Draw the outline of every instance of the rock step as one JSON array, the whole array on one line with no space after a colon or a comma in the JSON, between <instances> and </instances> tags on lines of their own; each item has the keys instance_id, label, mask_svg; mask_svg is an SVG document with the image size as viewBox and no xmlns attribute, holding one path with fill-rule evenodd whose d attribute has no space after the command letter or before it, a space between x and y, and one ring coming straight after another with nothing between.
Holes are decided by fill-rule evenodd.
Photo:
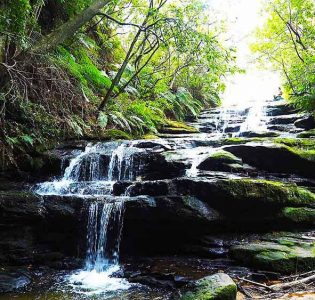
<instances>
[{"instance_id":1,"label":"rock step","mask_svg":"<svg viewBox=\"0 0 315 300\"><path fill-rule=\"evenodd\" d=\"M230 252L231 257L244 264L255 268L273 271L281 273L286 273L305 272L314 270L315 266L315 232L308 232L307 234L299 233L300 234L288 233L279 233L269 234L256 241L234 246L231 247Z\"/></svg>"}]
</instances>

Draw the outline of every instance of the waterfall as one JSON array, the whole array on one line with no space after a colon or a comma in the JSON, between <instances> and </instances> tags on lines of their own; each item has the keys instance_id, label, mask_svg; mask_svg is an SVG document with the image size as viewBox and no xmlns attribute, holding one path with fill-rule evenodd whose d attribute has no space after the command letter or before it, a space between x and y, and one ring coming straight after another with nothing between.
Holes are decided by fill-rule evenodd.
<instances>
[{"instance_id":1,"label":"waterfall","mask_svg":"<svg viewBox=\"0 0 315 300\"><path fill-rule=\"evenodd\" d=\"M70 162L68 166L65 170L62 178L53 181L41 183L35 187L35 192L41 195L64 195L75 196L104 195L110 195L115 182L121 180L133 180L137 177L138 169L134 165L134 156L143 150L133 147L133 142L113 142L111 143L100 143L93 145L88 145L85 150L76 155Z\"/></svg>"},{"instance_id":2,"label":"waterfall","mask_svg":"<svg viewBox=\"0 0 315 300\"><path fill-rule=\"evenodd\" d=\"M260 132L266 131L267 129L265 117L266 116L265 109L264 110L266 103L264 102L255 102L249 109L248 113L245 120L241 125L241 127L239 131L239 135L240 135L245 132L251 131Z\"/></svg>"},{"instance_id":3,"label":"waterfall","mask_svg":"<svg viewBox=\"0 0 315 300\"><path fill-rule=\"evenodd\" d=\"M88 145L85 150L78 153L70 161L68 167L65 168L63 176L59 179L49 182L42 183L36 186L35 191L41 195L56 195L84 197L90 201L93 195L97 195L99 200L89 203L87 210L87 249L84 269L70 276L69 281L75 288L79 287L96 292L108 291L112 289L125 289L129 287L129 283L125 280L120 278L115 278L114 273L119 271L119 249L123 224L124 204L124 197L114 198L110 196L115 182L122 180L135 180L138 173L139 163L135 165L135 156L144 150L133 147L133 142L113 142L111 143L100 143L93 145Z\"/></svg>"},{"instance_id":4,"label":"waterfall","mask_svg":"<svg viewBox=\"0 0 315 300\"><path fill-rule=\"evenodd\" d=\"M87 231L87 243L86 270L90 271L95 270L98 272L104 272L109 266L118 264L119 260L119 250L123 220L123 213L124 205L123 201L117 201L112 203L92 203L89 208L89 213ZM114 234L112 245L107 245L110 242L109 237Z\"/></svg>"}]
</instances>

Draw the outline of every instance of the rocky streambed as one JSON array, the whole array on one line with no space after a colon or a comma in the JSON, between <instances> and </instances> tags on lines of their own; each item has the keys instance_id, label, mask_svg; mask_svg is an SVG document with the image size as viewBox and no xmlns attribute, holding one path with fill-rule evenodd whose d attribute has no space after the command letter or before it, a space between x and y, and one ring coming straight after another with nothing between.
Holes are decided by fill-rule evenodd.
<instances>
[{"instance_id":1,"label":"rocky streambed","mask_svg":"<svg viewBox=\"0 0 315 300\"><path fill-rule=\"evenodd\" d=\"M259 112L250 108L213 109L205 111L184 128L169 125L160 132L160 139L131 141L101 142L81 141L65 144L36 158L38 167L28 175L33 180L17 181L2 177L0 190L0 260L1 266L0 281L1 299L235 299L237 292L239 299L292 299L289 292L297 292L296 297L313 297L315 266L315 145L314 134L315 122L313 116L300 113L281 101L266 102ZM86 272L94 276L85 278ZM282 284L293 281L288 287Z\"/></svg>"}]
</instances>

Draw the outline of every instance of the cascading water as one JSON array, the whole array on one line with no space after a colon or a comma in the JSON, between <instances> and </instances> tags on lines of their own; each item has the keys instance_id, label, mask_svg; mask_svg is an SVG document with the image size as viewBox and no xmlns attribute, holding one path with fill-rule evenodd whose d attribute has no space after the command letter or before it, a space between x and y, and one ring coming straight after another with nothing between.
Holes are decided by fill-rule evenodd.
<instances>
[{"instance_id":1,"label":"cascading water","mask_svg":"<svg viewBox=\"0 0 315 300\"><path fill-rule=\"evenodd\" d=\"M243 134L241 133L252 131L259 132L263 132L267 130L265 115L265 109L266 103L264 102L255 102L249 109L245 120L241 125L238 136Z\"/></svg>"},{"instance_id":2,"label":"cascading water","mask_svg":"<svg viewBox=\"0 0 315 300\"><path fill-rule=\"evenodd\" d=\"M120 241L123 223L124 201L123 197L114 198L110 196L114 183L120 180L135 180L137 175L139 164L134 167L134 156L143 150L133 147L133 143L128 142L114 143L88 145L83 152L77 154L69 163L61 179L50 182L46 182L39 184L36 188L36 192L41 195L52 195L77 196L89 198L97 194L98 201L90 203L88 208L87 241L87 250L85 264L85 269L70 276L69 280L74 288L95 293L129 288L129 283L124 279L112 277L114 273L119 271L119 251Z\"/></svg>"},{"instance_id":3,"label":"cascading water","mask_svg":"<svg viewBox=\"0 0 315 300\"><path fill-rule=\"evenodd\" d=\"M123 180L134 180L137 174L133 163L135 154L141 152L141 149L135 148L131 142L123 142L121 143L113 142L111 143L100 143L93 145L88 145L85 150L75 156L70 162L61 179L42 183L37 186L35 190L39 195L74 195L78 196L87 195L110 195L113 186L116 181Z\"/></svg>"}]
</instances>

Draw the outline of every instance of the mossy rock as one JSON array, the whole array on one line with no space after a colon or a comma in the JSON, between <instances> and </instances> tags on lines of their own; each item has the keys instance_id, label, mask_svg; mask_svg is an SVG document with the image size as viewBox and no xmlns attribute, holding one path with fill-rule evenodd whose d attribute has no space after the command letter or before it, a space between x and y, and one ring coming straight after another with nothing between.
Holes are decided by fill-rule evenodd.
<instances>
[{"instance_id":1,"label":"mossy rock","mask_svg":"<svg viewBox=\"0 0 315 300\"><path fill-rule=\"evenodd\" d=\"M272 137L276 137L280 136L280 134L276 132L270 131L262 132L248 131L246 132L242 132L241 135L242 137L253 138L263 138Z\"/></svg>"},{"instance_id":2,"label":"mossy rock","mask_svg":"<svg viewBox=\"0 0 315 300\"><path fill-rule=\"evenodd\" d=\"M288 184L280 182L265 180L246 179L240 179L224 180L217 182L217 186L224 190L226 194L225 196L234 201L240 200L238 201L254 202L257 204L267 203L282 207L290 205L298 207L301 206L315 207L315 194L306 189L299 187L294 184Z\"/></svg>"},{"instance_id":3,"label":"mossy rock","mask_svg":"<svg viewBox=\"0 0 315 300\"><path fill-rule=\"evenodd\" d=\"M131 140L132 138L133 137L129 134L123 131L116 129L107 129L100 137L101 139L112 140Z\"/></svg>"},{"instance_id":4,"label":"mossy rock","mask_svg":"<svg viewBox=\"0 0 315 300\"><path fill-rule=\"evenodd\" d=\"M304 271L313 270L315 267L315 241L296 238L291 238L285 237L281 238L277 237L271 241L259 241L243 245L239 245L231 247L230 252L231 257L245 264L259 269L263 269L283 273L293 273L297 271Z\"/></svg>"},{"instance_id":5,"label":"mossy rock","mask_svg":"<svg viewBox=\"0 0 315 300\"><path fill-rule=\"evenodd\" d=\"M315 223L315 209L304 207L287 207L282 210L282 216L287 219L295 223L302 224L309 224L314 225Z\"/></svg>"},{"instance_id":6,"label":"mossy rock","mask_svg":"<svg viewBox=\"0 0 315 300\"><path fill-rule=\"evenodd\" d=\"M195 127L189 126L186 124L182 122L177 121L167 120L165 125L161 128L159 130L160 133L167 134L184 134L197 133L199 132Z\"/></svg>"},{"instance_id":7,"label":"mossy rock","mask_svg":"<svg viewBox=\"0 0 315 300\"><path fill-rule=\"evenodd\" d=\"M300 175L311 178L315 178L314 168L315 170L315 150L304 147L291 147L283 144L267 143L251 143L247 144L229 146L225 146L224 150L232 153L238 157L242 158L243 162L258 169L267 171L271 173L283 173Z\"/></svg>"},{"instance_id":8,"label":"mossy rock","mask_svg":"<svg viewBox=\"0 0 315 300\"><path fill-rule=\"evenodd\" d=\"M224 171L237 171L242 170L242 160L231 153L230 153L226 151L219 151L217 152L212 154L207 158L199 164L197 168L203 170Z\"/></svg>"},{"instance_id":9,"label":"mossy rock","mask_svg":"<svg viewBox=\"0 0 315 300\"><path fill-rule=\"evenodd\" d=\"M313 137L314 139L315 135L315 129L311 129L311 130L303 132L297 135L298 138L309 138Z\"/></svg>"},{"instance_id":10,"label":"mossy rock","mask_svg":"<svg viewBox=\"0 0 315 300\"><path fill-rule=\"evenodd\" d=\"M275 143L285 145L293 148L305 150L315 150L315 139L309 138L302 138L304 139L296 138L277 138L273 140Z\"/></svg>"},{"instance_id":11,"label":"mossy rock","mask_svg":"<svg viewBox=\"0 0 315 300\"><path fill-rule=\"evenodd\" d=\"M160 139L160 137L156 135L152 134L147 134L145 135L144 135L140 138L147 140L151 140Z\"/></svg>"},{"instance_id":12,"label":"mossy rock","mask_svg":"<svg viewBox=\"0 0 315 300\"><path fill-rule=\"evenodd\" d=\"M225 151L222 150L212 154L209 158L212 158L210 159L226 163L241 163L242 161L242 160L229 152Z\"/></svg>"},{"instance_id":13,"label":"mossy rock","mask_svg":"<svg viewBox=\"0 0 315 300\"><path fill-rule=\"evenodd\" d=\"M191 291L185 292L180 299L183 300L235 300L237 292L237 287L233 280L226 274L222 273L219 273L203 278L195 282L194 286Z\"/></svg>"},{"instance_id":14,"label":"mossy rock","mask_svg":"<svg viewBox=\"0 0 315 300\"><path fill-rule=\"evenodd\" d=\"M268 139L260 137L249 138L241 137L232 137L230 138L226 138L221 141L221 144L222 146L227 145L238 145L245 144L249 142L263 142L268 140Z\"/></svg>"}]
</instances>

